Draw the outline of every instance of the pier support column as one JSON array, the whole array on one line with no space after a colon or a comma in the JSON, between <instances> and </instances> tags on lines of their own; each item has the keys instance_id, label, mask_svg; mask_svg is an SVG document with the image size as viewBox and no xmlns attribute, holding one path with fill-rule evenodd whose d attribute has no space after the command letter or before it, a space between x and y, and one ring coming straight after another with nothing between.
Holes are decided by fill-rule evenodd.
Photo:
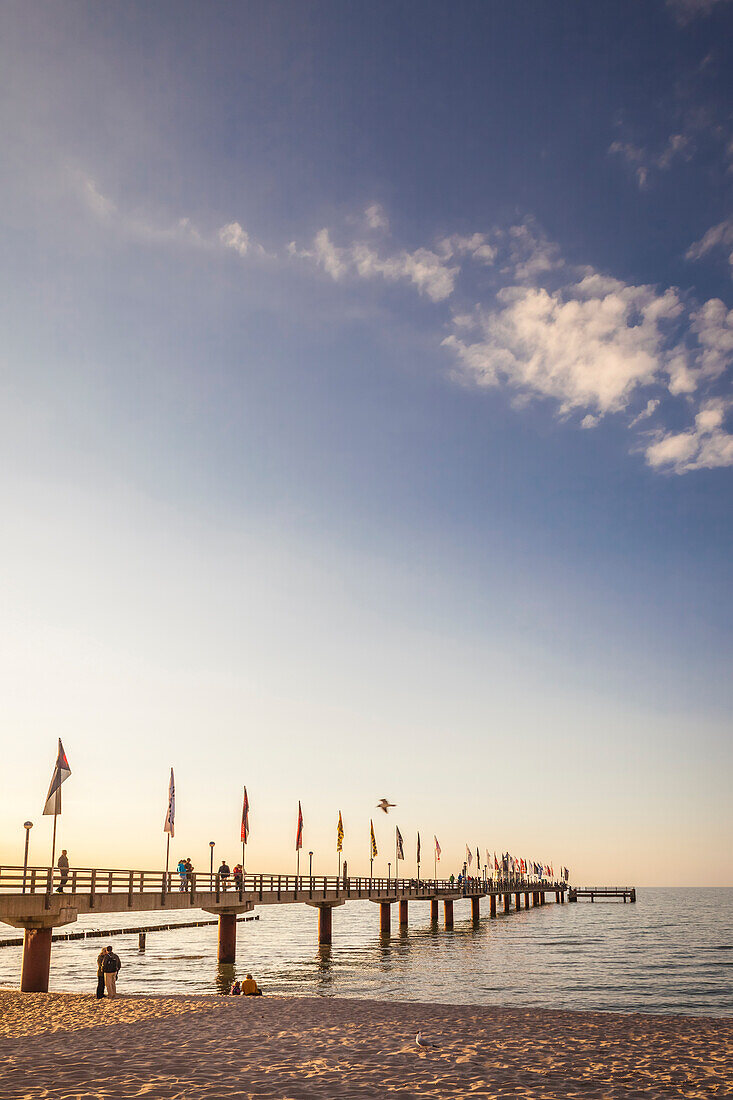
<instances>
[{"instance_id":1,"label":"pier support column","mask_svg":"<svg viewBox=\"0 0 733 1100\"><path fill-rule=\"evenodd\" d=\"M319 945L331 945L332 941L332 906L318 906L318 939Z\"/></svg>"},{"instance_id":2,"label":"pier support column","mask_svg":"<svg viewBox=\"0 0 733 1100\"><path fill-rule=\"evenodd\" d=\"M629 898L630 903L635 903L636 901L636 892L635 888L632 888Z\"/></svg>"},{"instance_id":3,"label":"pier support column","mask_svg":"<svg viewBox=\"0 0 733 1100\"><path fill-rule=\"evenodd\" d=\"M218 962L234 964L236 957L236 924L237 920L236 913L221 912L219 916L218 937L218 951L217 956Z\"/></svg>"},{"instance_id":4,"label":"pier support column","mask_svg":"<svg viewBox=\"0 0 733 1100\"><path fill-rule=\"evenodd\" d=\"M471 898L471 916L474 923L478 922L480 918L480 898L477 896Z\"/></svg>"},{"instance_id":5,"label":"pier support column","mask_svg":"<svg viewBox=\"0 0 733 1100\"><path fill-rule=\"evenodd\" d=\"M454 925L453 903L453 899L446 899L444 902L444 923L446 929L452 929Z\"/></svg>"},{"instance_id":6,"label":"pier support column","mask_svg":"<svg viewBox=\"0 0 733 1100\"><path fill-rule=\"evenodd\" d=\"M504 911L505 913L509 913L510 909L510 895L505 893L503 897Z\"/></svg>"},{"instance_id":7,"label":"pier support column","mask_svg":"<svg viewBox=\"0 0 733 1100\"><path fill-rule=\"evenodd\" d=\"M535 907L539 905L539 895L537 891L534 891L532 895L532 899L533 907Z\"/></svg>"},{"instance_id":8,"label":"pier support column","mask_svg":"<svg viewBox=\"0 0 733 1100\"><path fill-rule=\"evenodd\" d=\"M540 904L543 905L545 904L545 892L541 890L540 895Z\"/></svg>"},{"instance_id":9,"label":"pier support column","mask_svg":"<svg viewBox=\"0 0 733 1100\"><path fill-rule=\"evenodd\" d=\"M408 927L408 901L402 898L399 902L399 923L401 928Z\"/></svg>"},{"instance_id":10,"label":"pier support column","mask_svg":"<svg viewBox=\"0 0 733 1100\"><path fill-rule=\"evenodd\" d=\"M52 929L49 927L37 929L28 928L24 929L24 940L20 989L24 992L48 992L52 936Z\"/></svg>"},{"instance_id":11,"label":"pier support column","mask_svg":"<svg viewBox=\"0 0 733 1100\"><path fill-rule=\"evenodd\" d=\"M521 893L515 893L515 903L516 909L518 912L521 908Z\"/></svg>"},{"instance_id":12,"label":"pier support column","mask_svg":"<svg viewBox=\"0 0 733 1100\"><path fill-rule=\"evenodd\" d=\"M556 890L555 895L556 903L559 904L560 902L560 892Z\"/></svg>"},{"instance_id":13,"label":"pier support column","mask_svg":"<svg viewBox=\"0 0 733 1100\"><path fill-rule=\"evenodd\" d=\"M387 902L380 902L380 934L385 935L389 935L391 930L391 903Z\"/></svg>"},{"instance_id":14,"label":"pier support column","mask_svg":"<svg viewBox=\"0 0 733 1100\"><path fill-rule=\"evenodd\" d=\"M431 923L437 923L439 915L438 914L438 899L431 899L430 907L430 915Z\"/></svg>"},{"instance_id":15,"label":"pier support column","mask_svg":"<svg viewBox=\"0 0 733 1100\"><path fill-rule=\"evenodd\" d=\"M496 917L497 913L496 904L496 895L492 894L490 897L490 917Z\"/></svg>"},{"instance_id":16,"label":"pier support column","mask_svg":"<svg viewBox=\"0 0 733 1100\"><path fill-rule=\"evenodd\" d=\"M530 896L529 892L525 892L525 909L529 909L530 907Z\"/></svg>"}]
</instances>

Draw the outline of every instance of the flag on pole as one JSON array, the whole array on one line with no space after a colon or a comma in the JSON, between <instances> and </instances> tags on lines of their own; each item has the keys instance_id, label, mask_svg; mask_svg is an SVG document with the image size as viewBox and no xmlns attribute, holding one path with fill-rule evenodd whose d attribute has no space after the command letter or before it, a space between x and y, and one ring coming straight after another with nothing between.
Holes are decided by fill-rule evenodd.
<instances>
[{"instance_id":1,"label":"flag on pole","mask_svg":"<svg viewBox=\"0 0 733 1100\"><path fill-rule=\"evenodd\" d=\"M404 859L403 839L399 829L396 825L396 859Z\"/></svg>"},{"instance_id":2,"label":"flag on pole","mask_svg":"<svg viewBox=\"0 0 733 1100\"><path fill-rule=\"evenodd\" d=\"M477 847L476 855L477 865L477 870L480 870L480 859L479 848Z\"/></svg>"},{"instance_id":3,"label":"flag on pole","mask_svg":"<svg viewBox=\"0 0 733 1100\"><path fill-rule=\"evenodd\" d=\"M302 848L303 834L303 817L300 799L299 801L299 805L297 827L295 847L296 851L300 850Z\"/></svg>"},{"instance_id":4,"label":"flag on pole","mask_svg":"<svg viewBox=\"0 0 733 1100\"><path fill-rule=\"evenodd\" d=\"M337 843L336 848L337 852L341 852L343 847L344 831L343 827L341 811L339 811L338 823L337 828Z\"/></svg>"},{"instance_id":5,"label":"flag on pole","mask_svg":"<svg viewBox=\"0 0 733 1100\"><path fill-rule=\"evenodd\" d=\"M241 840L244 844L247 842L249 833L249 804L246 786L244 788L241 827Z\"/></svg>"},{"instance_id":6,"label":"flag on pole","mask_svg":"<svg viewBox=\"0 0 733 1100\"><path fill-rule=\"evenodd\" d=\"M71 772L60 738L59 738L57 759L49 788L45 805L43 811L43 815L56 815L61 813L61 784L70 776Z\"/></svg>"},{"instance_id":7,"label":"flag on pole","mask_svg":"<svg viewBox=\"0 0 733 1100\"><path fill-rule=\"evenodd\" d=\"M175 801L175 791L174 772L172 767L171 769L169 785L168 805L164 825L164 833L168 833L170 837L174 837Z\"/></svg>"},{"instance_id":8,"label":"flag on pole","mask_svg":"<svg viewBox=\"0 0 733 1100\"><path fill-rule=\"evenodd\" d=\"M372 859L376 858L378 854L378 850L376 842L373 824L373 820L370 819L371 849L371 857Z\"/></svg>"},{"instance_id":9,"label":"flag on pole","mask_svg":"<svg viewBox=\"0 0 733 1100\"><path fill-rule=\"evenodd\" d=\"M499 872L500 868L500 867L496 852L494 850L494 870Z\"/></svg>"},{"instance_id":10,"label":"flag on pole","mask_svg":"<svg viewBox=\"0 0 733 1100\"><path fill-rule=\"evenodd\" d=\"M421 850L420 835L418 831L417 836L416 861L417 864L419 865L421 861Z\"/></svg>"},{"instance_id":11,"label":"flag on pole","mask_svg":"<svg viewBox=\"0 0 733 1100\"><path fill-rule=\"evenodd\" d=\"M435 854L437 861L440 861L441 853L441 848L437 836L434 836L435 846Z\"/></svg>"},{"instance_id":12,"label":"flag on pole","mask_svg":"<svg viewBox=\"0 0 733 1100\"><path fill-rule=\"evenodd\" d=\"M466 850L467 864L469 868L471 866L473 857L472 852L468 845L466 845Z\"/></svg>"},{"instance_id":13,"label":"flag on pole","mask_svg":"<svg viewBox=\"0 0 733 1100\"><path fill-rule=\"evenodd\" d=\"M492 863L489 851L487 848L485 851L486 860L485 858L485 865L488 870L492 870Z\"/></svg>"}]
</instances>

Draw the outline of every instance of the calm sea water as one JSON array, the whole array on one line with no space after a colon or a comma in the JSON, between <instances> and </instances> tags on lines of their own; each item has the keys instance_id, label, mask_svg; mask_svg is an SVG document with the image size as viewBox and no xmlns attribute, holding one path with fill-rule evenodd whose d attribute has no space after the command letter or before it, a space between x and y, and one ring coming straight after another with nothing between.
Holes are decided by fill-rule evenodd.
<instances>
[{"instance_id":1,"label":"calm sea water","mask_svg":"<svg viewBox=\"0 0 733 1100\"><path fill-rule=\"evenodd\" d=\"M368 901L350 903L333 911L333 947L317 948L317 912L304 905L258 908L259 920L239 923L237 966L218 966L216 959L216 926L148 934L146 951L138 951L137 935L114 936L114 947L124 961L119 986L123 993L217 993L251 970L267 994L296 994L488 1005L535 1005L552 1008L717 1015L733 1014L733 889L640 889L636 905L613 902L554 905L482 919L476 927L471 924L469 901L456 902L454 931L430 926L428 903L410 904L410 929L395 932L396 907L393 912L393 935L388 941L380 940L378 907ZM96 984L96 957L106 940L56 942L52 954L51 988L58 991L93 990ZM18 986L21 948L0 948L0 986ZM72 930L121 926L122 916L81 919ZM136 915L135 924L161 923L162 914ZM206 915L193 910L187 919L205 919Z\"/></svg>"}]
</instances>

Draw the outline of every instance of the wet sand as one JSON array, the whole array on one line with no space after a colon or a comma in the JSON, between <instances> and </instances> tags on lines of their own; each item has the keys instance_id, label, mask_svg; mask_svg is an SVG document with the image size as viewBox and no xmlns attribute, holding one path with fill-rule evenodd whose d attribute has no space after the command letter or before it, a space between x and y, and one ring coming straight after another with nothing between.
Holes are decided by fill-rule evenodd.
<instances>
[{"instance_id":1,"label":"wet sand","mask_svg":"<svg viewBox=\"0 0 733 1100\"><path fill-rule=\"evenodd\" d=\"M704 1097L733 1096L733 1018L672 1017L369 1001L345 999L119 996L116 1000L97 1002L92 995L0 993L0 1094L5 1100L158 1097L167 1099L270 1098L281 1100L390 1096L439 1098ZM436 1046L421 1052L414 1041L418 1029Z\"/></svg>"}]
</instances>

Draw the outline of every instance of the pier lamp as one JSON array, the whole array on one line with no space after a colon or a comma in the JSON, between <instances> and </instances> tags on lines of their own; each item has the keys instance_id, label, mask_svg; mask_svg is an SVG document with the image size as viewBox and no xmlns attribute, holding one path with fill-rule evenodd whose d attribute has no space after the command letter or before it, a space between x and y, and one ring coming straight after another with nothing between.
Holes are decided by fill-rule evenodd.
<instances>
[{"instance_id":1,"label":"pier lamp","mask_svg":"<svg viewBox=\"0 0 733 1100\"><path fill-rule=\"evenodd\" d=\"M309 851L308 856L309 854L309 877L312 878L312 865L313 851Z\"/></svg>"},{"instance_id":2,"label":"pier lamp","mask_svg":"<svg viewBox=\"0 0 733 1100\"><path fill-rule=\"evenodd\" d=\"M210 889L213 888L213 874L214 852L215 844L214 840L209 842L210 850Z\"/></svg>"},{"instance_id":3,"label":"pier lamp","mask_svg":"<svg viewBox=\"0 0 733 1100\"><path fill-rule=\"evenodd\" d=\"M26 880L28 860L30 831L33 826L33 822L28 820L24 822L25 836L24 858L23 871L23 878L22 893L26 893Z\"/></svg>"},{"instance_id":4,"label":"pier lamp","mask_svg":"<svg viewBox=\"0 0 733 1100\"><path fill-rule=\"evenodd\" d=\"M391 862L388 862L388 884L389 884L391 877Z\"/></svg>"}]
</instances>

